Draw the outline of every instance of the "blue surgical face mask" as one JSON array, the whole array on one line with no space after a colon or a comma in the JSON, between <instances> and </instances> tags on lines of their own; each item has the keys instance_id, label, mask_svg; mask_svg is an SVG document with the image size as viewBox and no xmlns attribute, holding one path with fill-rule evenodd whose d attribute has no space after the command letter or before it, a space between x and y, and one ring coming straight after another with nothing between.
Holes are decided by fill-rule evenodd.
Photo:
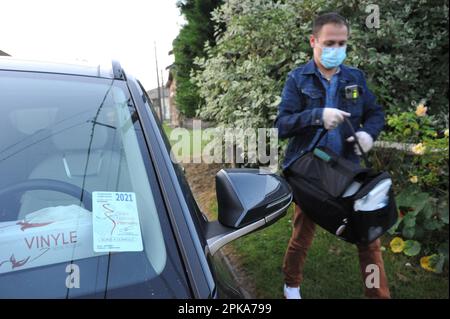
<instances>
[{"instance_id":1,"label":"blue surgical face mask","mask_svg":"<svg viewBox=\"0 0 450 319\"><path fill-rule=\"evenodd\" d=\"M346 46L342 46L344 47L322 47L321 63L326 69L330 69L335 68L342 64L346 57Z\"/></svg>"}]
</instances>

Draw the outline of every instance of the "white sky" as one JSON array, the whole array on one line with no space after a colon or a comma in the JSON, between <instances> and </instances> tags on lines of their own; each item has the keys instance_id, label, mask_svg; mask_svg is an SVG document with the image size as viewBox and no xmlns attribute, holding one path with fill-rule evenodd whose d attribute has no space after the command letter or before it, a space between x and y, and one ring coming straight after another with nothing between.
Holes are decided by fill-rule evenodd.
<instances>
[{"instance_id":1,"label":"white sky","mask_svg":"<svg viewBox=\"0 0 450 319\"><path fill-rule=\"evenodd\" d=\"M164 81L167 81L168 72L164 69L174 61L173 55L169 56L168 52L172 49L172 41L177 36L183 20L176 5L176 0L0 0L0 50L13 56L44 60L86 60L94 63L116 59L120 61L125 70L139 79L147 90L157 87L154 42L157 46L159 70L164 70Z\"/></svg>"}]
</instances>

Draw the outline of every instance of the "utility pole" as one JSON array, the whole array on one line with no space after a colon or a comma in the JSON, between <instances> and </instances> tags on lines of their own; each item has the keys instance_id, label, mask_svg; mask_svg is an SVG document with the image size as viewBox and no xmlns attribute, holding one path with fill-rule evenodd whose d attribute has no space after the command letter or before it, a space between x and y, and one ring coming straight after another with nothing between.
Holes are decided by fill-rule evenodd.
<instances>
[{"instance_id":1,"label":"utility pole","mask_svg":"<svg viewBox=\"0 0 450 319\"><path fill-rule=\"evenodd\" d=\"M163 118L161 94L160 87L159 74L159 70L157 56L156 41L154 42L155 52L156 72L158 86L158 90L159 108L159 113L161 122L163 122L164 119Z\"/></svg>"}]
</instances>

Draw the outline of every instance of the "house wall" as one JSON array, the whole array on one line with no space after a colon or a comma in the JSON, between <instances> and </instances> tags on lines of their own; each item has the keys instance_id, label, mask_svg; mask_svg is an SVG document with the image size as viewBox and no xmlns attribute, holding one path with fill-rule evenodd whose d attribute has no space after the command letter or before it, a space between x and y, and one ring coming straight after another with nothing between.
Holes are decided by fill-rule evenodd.
<instances>
[{"instance_id":1,"label":"house wall","mask_svg":"<svg viewBox=\"0 0 450 319\"><path fill-rule=\"evenodd\" d=\"M180 125L180 115L175 103L176 85L176 80L174 79L170 82L169 91L169 100L170 120L170 125L173 127L179 127Z\"/></svg>"}]
</instances>

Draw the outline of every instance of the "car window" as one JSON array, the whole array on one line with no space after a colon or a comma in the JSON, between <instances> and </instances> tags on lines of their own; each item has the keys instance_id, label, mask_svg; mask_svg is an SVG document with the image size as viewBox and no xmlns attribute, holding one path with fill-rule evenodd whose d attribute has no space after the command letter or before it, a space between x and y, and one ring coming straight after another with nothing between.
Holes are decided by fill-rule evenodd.
<instances>
[{"instance_id":1,"label":"car window","mask_svg":"<svg viewBox=\"0 0 450 319\"><path fill-rule=\"evenodd\" d=\"M183 170L181 164L174 162L172 162L173 167L178 181L190 212L194 222L196 229L199 234L205 234L208 222L206 215L203 213L198 205L187 180ZM164 142L166 151L170 154L171 152L171 146L169 140L169 138L163 128L161 122L156 114L156 112L147 93L143 87L141 83L139 83L140 88L151 111L153 115L156 120L158 127ZM205 246L206 242L205 238L201 237L202 245Z\"/></svg>"},{"instance_id":2,"label":"car window","mask_svg":"<svg viewBox=\"0 0 450 319\"><path fill-rule=\"evenodd\" d=\"M77 76L0 71L0 224L0 297L85 297L186 298L190 294L183 268L148 154L136 111L124 81Z\"/></svg>"}]
</instances>

